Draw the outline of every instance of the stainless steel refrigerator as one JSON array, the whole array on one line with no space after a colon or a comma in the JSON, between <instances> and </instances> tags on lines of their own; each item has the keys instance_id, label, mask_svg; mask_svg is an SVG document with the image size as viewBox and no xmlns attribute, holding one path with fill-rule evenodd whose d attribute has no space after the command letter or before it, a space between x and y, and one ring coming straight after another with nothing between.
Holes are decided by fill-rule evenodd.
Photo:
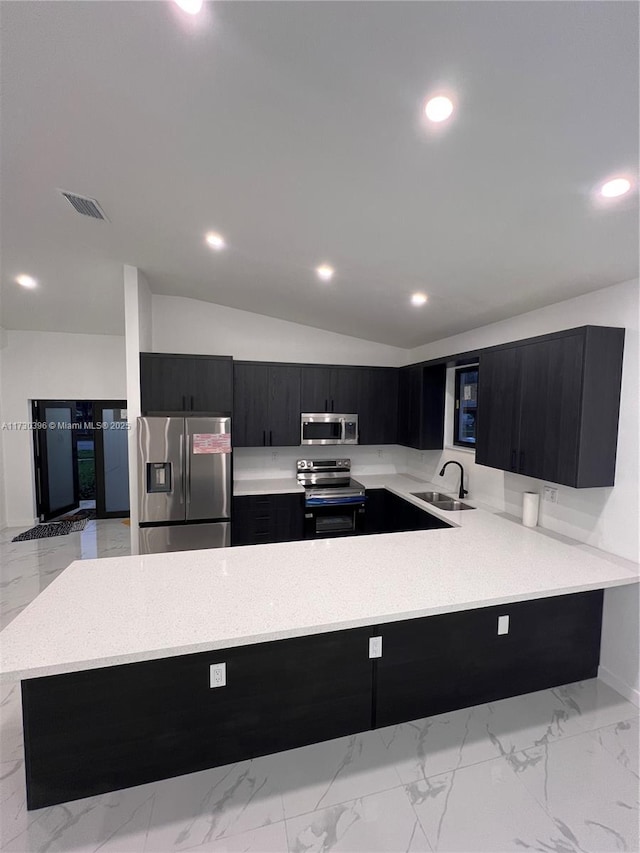
<instances>
[{"instance_id":1,"label":"stainless steel refrigerator","mask_svg":"<svg viewBox=\"0 0 640 853\"><path fill-rule=\"evenodd\" d=\"M230 523L232 491L231 417L181 417L138 417L138 492L139 496L140 554L222 547L231 545Z\"/></svg>"}]
</instances>

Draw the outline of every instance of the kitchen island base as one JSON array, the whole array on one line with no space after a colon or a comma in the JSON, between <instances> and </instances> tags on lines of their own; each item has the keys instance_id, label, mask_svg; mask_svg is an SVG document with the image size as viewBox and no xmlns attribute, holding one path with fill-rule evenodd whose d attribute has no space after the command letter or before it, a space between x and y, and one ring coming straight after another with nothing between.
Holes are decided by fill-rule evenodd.
<instances>
[{"instance_id":1,"label":"kitchen island base","mask_svg":"<svg viewBox=\"0 0 640 853\"><path fill-rule=\"evenodd\" d=\"M264 755L378 727L595 677L599 664L603 590L595 590L349 629L212 651L23 680L22 691L28 809L34 809ZM370 657L370 638L382 637L382 657ZM225 683L217 682L211 666L225 663Z\"/></svg>"}]
</instances>

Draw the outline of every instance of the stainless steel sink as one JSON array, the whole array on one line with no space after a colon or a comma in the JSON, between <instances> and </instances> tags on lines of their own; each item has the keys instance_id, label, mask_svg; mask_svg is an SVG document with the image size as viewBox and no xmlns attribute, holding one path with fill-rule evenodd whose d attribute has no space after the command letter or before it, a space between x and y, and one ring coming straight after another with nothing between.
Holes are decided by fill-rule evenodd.
<instances>
[{"instance_id":1,"label":"stainless steel sink","mask_svg":"<svg viewBox=\"0 0 640 853\"><path fill-rule=\"evenodd\" d=\"M434 503L440 501L447 501L452 500L450 496L442 493L431 491L426 492L414 493L411 494L425 501L430 503Z\"/></svg>"},{"instance_id":2,"label":"stainless steel sink","mask_svg":"<svg viewBox=\"0 0 640 853\"><path fill-rule=\"evenodd\" d=\"M444 511L452 511L471 510L475 508L445 494L437 492L421 492L419 493L412 493L412 495Z\"/></svg>"}]
</instances>

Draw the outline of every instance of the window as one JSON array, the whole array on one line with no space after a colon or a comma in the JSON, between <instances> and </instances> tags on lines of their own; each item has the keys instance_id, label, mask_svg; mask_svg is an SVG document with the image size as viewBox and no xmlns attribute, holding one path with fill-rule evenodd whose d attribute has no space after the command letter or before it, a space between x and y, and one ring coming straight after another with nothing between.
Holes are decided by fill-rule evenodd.
<instances>
[{"instance_id":1,"label":"window","mask_svg":"<svg viewBox=\"0 0 640 853\"><path fill-rule=\"evenodd\" d=\"M473 365L455 369L455 398L453 443L458 446L475 447L476 437L477 390L478 382L478 365Z\"/></svg>"}]
</instances>

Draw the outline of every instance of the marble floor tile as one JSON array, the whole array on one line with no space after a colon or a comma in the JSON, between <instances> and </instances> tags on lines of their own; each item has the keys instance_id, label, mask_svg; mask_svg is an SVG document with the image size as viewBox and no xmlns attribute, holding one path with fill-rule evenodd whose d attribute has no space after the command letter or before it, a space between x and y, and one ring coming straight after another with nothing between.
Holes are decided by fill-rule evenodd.
<instances>
[{"instance_id":1,"label":"marble floor tile","mask_svg":"<svg viewBox=\"0 0 640 853\"><path fill-rule=\"evenodd\" d=\"M0 850L10 853L86 853L99 850L108 853L140 853L144 848L153 805L153 786L141 786L33 811L27 811L24 778L23 761L0 764Z\"/></svg>"},{"instance_id":2,"label":"marble floor tile","mask_svg":"<svg viewBox=\"0 0 640 853\"><path fill-rule=\"evenodd\" d=\"M578 736L539 746L511 756L507 762L527 789L544 808L564 835L577 849L591 853L622 850L638 851L640 819L638 778L626 769L599 743L592 733L585 733Z\"/></svg>"},{"instance_id":3,"label":"marble floor tile","mask_svg":"<svg viewBox=\"0 0 640 853\"><path fill-rule=\"evenodd\" d=\"M403 788L395 789L327 807L316 811L286 820L290 853L326 853L331 850L337 853L413 853L428 853L431 849Z\"/></svg>"},{"instance_id":4,"label":"marble floor tile","mask_svg":"<svg viewBox=\"0 0 640 853\"><path fill-rule=\"evenodd\" d=\"M283 821L284 815L281 794L270 777L268 759L256 759L162 781L154 784L155 801L146 848L148 852L196 849L219 849L208 846L222 838L238 835Z\"/></svg>"},{"instance_id":5,"label":"marble floor tile","mask_svg":"<svg viewBox=\"0 0 640 853\"><path fill-rule=\"evenodd\" d=\"M379 730L389 761L393 762L402 782L407 784L465 766L488 760L496 757L496 750L487 735L487 721L488 711L486 706L478 706L392 726Z\"/></svg>"},{"instance_id":6,"label":"marble floor tile","mask_svg":"<svg viewBox=\"0 0 640 853\"><path fill-rule=\"evenodd\" d=\"M213 853L287 853L287 838L285 824L282 820L278 823L265 826L236 835L207 841L193 849L199 853L206 851ZM161 851L148 850L148 853L170 853L171 848L166 848Z\"/></svg>"},{"instance_id":7,"label":"marble floor tile","mask_svg":"<svg viewBox=\"0 0 640 853\"><path fill-rule=\"evenodd\" d=\"M577 849L569 842L532 795L516 779L506 760L498 758L408 785L406 790L433 851L459 851L463 853L493 853L518 850L555 851L559 853L576 853Z\"/></svg>"},{"instance_id":8,"label":"marble floor tile","mask_svg":"<svg viewBox=\"0 0 640 853\"><path fill-rule=\"evenodd\" d=\"M23 733L20 682L8 682L0 684L0 762L6 762L21 759L23 754Z\"/></svg>"},{"instance_id":9,"label":"marble floor tile","mask_svg":"<svg viewBox=\"0 0 640 853\"><path fill-rule=\"evenodd\" d=\"M634 719L622 721L611 726L605 727L592 732L592 736L609 752L615 757L620 764L636 776L640 778L640 722L638 716Z\"/></svg>"},{"instance_id":10,"label":"marble floor tile","mask_svg":"<svg viewBox=\"0 0 640 853\"><path fill-rule=\"evenodd\" d=\"M573 709L575 713L571 716L571 723L577 730L588 731L603 727L617 722L639 717L640 711L637 706L628 701L601 680L595 678L555 688L551 691L566 708Z\"/></svg>"},{"instance_id":11,"label":"marble floor tile","mask_svg":"<svg viewBox=\"0 0 640 853\"><path fill-rule=\"evenodd\" d=\"M389 760L378 732L373 731L319 743L271 756L269 760L272 776L282 794L286 818L363 797L399 786L401 781L393 765Z\"/></svg>"}]
</instances>

